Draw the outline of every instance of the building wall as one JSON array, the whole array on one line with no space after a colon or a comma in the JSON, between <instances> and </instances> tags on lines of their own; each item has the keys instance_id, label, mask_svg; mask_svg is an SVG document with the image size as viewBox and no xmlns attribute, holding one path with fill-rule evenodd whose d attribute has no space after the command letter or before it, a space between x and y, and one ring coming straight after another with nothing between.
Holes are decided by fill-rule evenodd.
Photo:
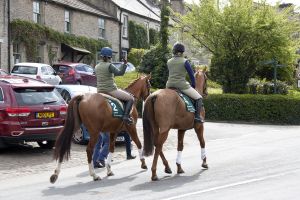
<instances>
[{"instance_id":1,"label":"building wall","mask_svg":"<svg viewBox=\"0 0 300 200\"><path fill-rule=\"evenodd\" d=\"M70 11L71 25L71 34L78 36L84 36L89 38L98 39L98 19L100 16L90 13L83 11L72 9L67 9ZM42 24L62 33L65 33L64 26L64 18L65 6L59 4L48 2L41 1L41 20ZM12 19L20 19L29 21L33 21L33 5L32 0L22 0L26 2L20 4L17 0L13 0L11 5ZM104 18L105 20L106 37L105 39L111 44L114 51L118 52L117 57L119 56L119 23L110 19ZM50 41L46 41L42 44L40 53L43 57L41 62L49 63L48 54L49 50L56 55L53 61L58 61L62 56L60 44L56 44ZM26 57L22 56L21 62L26 61ZM25 51L25 49L23 46L21 50L23 55Z\"/></svg>"},{"instance_id":2,"label":"building wall","mask_svg":"<svg viewBox=\"0 0 300 200\"><path fill-rule=\"evenodd\" d=\"M8 46L7 29L7 1L1 1L0 6L0 68L6 71L8 71L8 49L7 44Z\"/></svg>"}]
</instances>

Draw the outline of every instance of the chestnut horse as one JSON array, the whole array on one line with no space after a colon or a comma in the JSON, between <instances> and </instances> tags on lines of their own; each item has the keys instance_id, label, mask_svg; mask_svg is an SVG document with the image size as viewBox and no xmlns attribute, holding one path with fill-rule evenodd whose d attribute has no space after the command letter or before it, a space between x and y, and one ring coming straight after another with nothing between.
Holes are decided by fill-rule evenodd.
<instances>
[{"instance_id":1,"label":"chestnut horse","mask_svg":"<svg viewBox=\"0 0 300 200\"><path fill-rule=\"evenodd\" d=\"M135 103L133 107L131 115L135 121L131 126L123 122L121 118L116 118L112 117L112 109L107 100L101 93L87 93L87 94L75 96L69 103L67 114L66 122L62 131L57 138L55 146L54 157L58 162L57 168L55 169L54 173L50 178L50 182L53 183L57 180L61 168L61 164L64 159L69 160L72 136L79 128L81 123L83 123L87 129L90 135L90 139L86 150L89 169L89 173L95 181L102 179L96 175L92 161L93 150L99 136L99 132L110 132L110 143L107 167L107 175L109 176L113 175L111 168L111 160L113 156L116 136L122 130L126 130L130 135L137 146L141 162L141 166L143 169L147 169L142 152L142 145L137 135L136 124L138 115ZM151 76L145 76L137 79L126 88L125 90L132 94L136 100L141 99L145 100L149 95L151 86L149 80Z\"/></svg>"},{"instance_id":2,"label":"chestnut horse","mask_svg":"<svg viewBox=\"0 0 300 200\"><path fill-rule=\"evenodd\" d=\"M155 152L152 165L152 175L151 179L154 181L158 180L156 172L158 157L159 155L164 163L166 173L172 173L172 172L162 150L163 145L167 138L170 129L178 129L178 145L177 150L178 152L176 161L177 167L177 173L184 173L184 172L181 166L181 155L183 148L183 142L185 131L189 129L194 128L201 146L201 157L203 161L202 166L204 168L209 168L206 162L205 147L205 143L203 133L204 130L203 123L194 123L194 113L186 111L186 106L182 99L175 90L169 89L162 89L153 93L146 99L144 107L143 120L144 142L144 155L147 156L152 155L155 145ZM206 87L206 77L205 72L199 70L195 73L196 89L204 98L207 94ZM201 115L203 119L205 114L204 107L202 107Z\"/></svg>"}]
</instances>

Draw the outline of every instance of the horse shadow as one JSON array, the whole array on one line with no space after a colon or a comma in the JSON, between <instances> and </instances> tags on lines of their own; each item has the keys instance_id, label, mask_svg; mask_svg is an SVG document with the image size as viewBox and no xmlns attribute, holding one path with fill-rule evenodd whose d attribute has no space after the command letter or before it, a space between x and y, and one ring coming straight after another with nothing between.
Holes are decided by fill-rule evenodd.
<instances>
[{"instance_id":1,"label":"horse shadow","mask_svg":"<svg viewBox=\"0 0 300 200\"><path fill-rule=\"evenodd\" d=\"M137 178L137 175L145 172L145 170L140 170L140 171L129 175L122 178L115 179L111 179L110 180L108 176L100 177L103 178L99 181L79 182L75 183L75 184L64 187L61 187L51 186L46 189L42 191L44 197L45 196L54 196L59 194L65 196L74 196L78 194L86 193L87 191L90 192L94 193L96 191L91 191L89 190L98 189L103 189L107 187L114 186L115 186L123 182L130 182ZM76 176L83 176L83 172L82 174Z\"/></svg>"},{"instance_id":2,"label":"horse shadow","mask_svg":"<svg viewBox=\"0 0 300 200\"><path fill-rule=\"evenodd\" d=\"M191 183L191 182L199 180L200 175L203 173L208 170L206 169L201 169L200 171L194 174L188 176L180 174L173 175L166 175L159 179L159 181L151 181L136 185L131 187L130 190L133 191L150 190L154 192L167 191L165 190L176 188L181 186L187 183Z\"/></svg>"}]
</instances>

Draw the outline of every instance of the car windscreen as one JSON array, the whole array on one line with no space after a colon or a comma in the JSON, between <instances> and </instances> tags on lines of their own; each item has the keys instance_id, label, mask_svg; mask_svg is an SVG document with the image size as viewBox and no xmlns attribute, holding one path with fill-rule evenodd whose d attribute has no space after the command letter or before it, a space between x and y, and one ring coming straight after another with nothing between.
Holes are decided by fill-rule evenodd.
<instances>
[{"instance_id":1,"label":"car windscreen","mask_svg":"<svg viewBox=\"0 0 300 200\"><path fill-rule=\"evenodd\" d=\"M37 67L27 66L14 66L12 70L12 73L23 74L27 74L36 75L37 73Z\"/></svg>"},{"instance_id":2,"label":"car windscreen","mask_svg":"<svg viewBox=\"0 0 300 200\"><path fill-rule=\"evenodd\" d=\"M53 88L15 88L14 91L17 102L19 106L34 105L60 105L64 103L64 101L58 91Z\"/></svg>"},{"instance_id":3,"label":"car windscreen","mask_svg":"<svg viewBox=\"0 0 300 200\"><path fill-rule=\"evenodd\" d=\"M60 73L64 73L68 72L68 70L72 67L70 67L63 65L55 65L51 67L57 72Z\"/></svg>"}]
</instances>

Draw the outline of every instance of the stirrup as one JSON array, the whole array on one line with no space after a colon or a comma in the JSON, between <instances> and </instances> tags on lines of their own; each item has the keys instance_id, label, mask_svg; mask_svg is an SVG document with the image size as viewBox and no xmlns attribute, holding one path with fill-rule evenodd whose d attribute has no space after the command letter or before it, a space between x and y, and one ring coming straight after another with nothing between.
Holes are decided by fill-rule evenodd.
<instances>
[{"instance_id":1,"label":"stirrup","mask_svg":"<svg viewBox=\"0 0 300 200\"><path fill-rule=\"evenodd\" d=\"M201 117L197 118L199 117L195 117L194 121L197 123L204 123L204 121Z\"/></svg>"}]
</instances>

